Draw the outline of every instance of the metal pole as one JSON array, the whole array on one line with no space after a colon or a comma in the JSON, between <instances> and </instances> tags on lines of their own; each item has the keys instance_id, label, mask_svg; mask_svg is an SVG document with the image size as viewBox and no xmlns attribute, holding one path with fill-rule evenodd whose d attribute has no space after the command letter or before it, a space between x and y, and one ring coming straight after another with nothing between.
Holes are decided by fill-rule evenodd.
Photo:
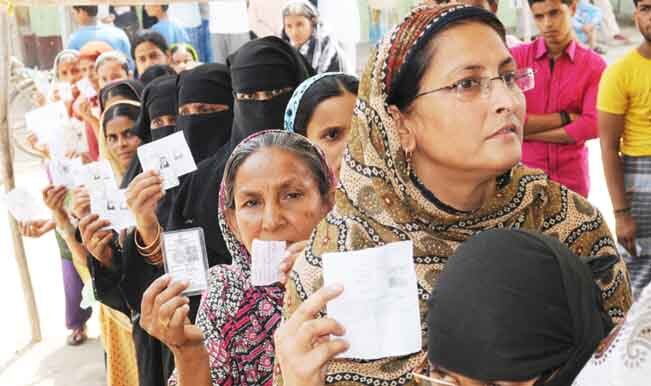
<instances>
[{"instance_id":1,"label":"metal pole","mask_svg":"<svg viewBox=\"0 0 651 386\"><path fill-rule=\"evenodd\" d=\"M11 60L10 50L11 36L9 26L9 16L6 6L1 6L0 11L0 59L2 61L0 71L0 168L3 173L3 181L5 192L12 190L15 185L9 131L8 119L10 66ZM9 215L9 221L13 242L15 255L22 286L24 298L30 320L31 330L31 343L38 343L42 338L39 317L28 265L24 248L17 224L13 217Z\"/></svg>"}]
</instances>

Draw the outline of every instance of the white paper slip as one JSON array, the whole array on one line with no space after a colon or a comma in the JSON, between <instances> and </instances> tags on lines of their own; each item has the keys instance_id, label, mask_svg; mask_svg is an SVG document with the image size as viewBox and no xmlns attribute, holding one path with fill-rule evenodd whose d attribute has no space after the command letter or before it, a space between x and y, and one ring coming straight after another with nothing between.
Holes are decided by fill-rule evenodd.
<instances>
[{"instance_id":1,"label":"white paper slip","mask_svg":"<svg viewBox=\"0 0 651 386\"><path fill-rule=\"evenodd\" d=\"M163 186L165 190L172 188L179 185L179 177L196 170L196 165L189 147L185 139L183 132L178 132L161 139L138 147L138 156L144 171L150 170L154 170L158 171L163 179Z\"/></svg>"},{"instance_id":2,"label":"white paper slip","mask_svg":"<svg viewBox=\"0 0 651 386\"><path fill-rule=\"evenodd\" d=\"M37 199L35 195L23 188L17 187L7 193L6 198L7 208L13 217L18 221L22 222L26 221L47 219L51 216L42 202L42 200Z\"/></svg>"},{"instance_id":3,"label":"white paper slip","mask_svg":"<svg viewBox=\"0 0 651 386\"><path fill-rule=\"evenodd\" d=\"M53 138L59 137L63 137L64 133L64 127L68 119L68 114L64 102L60 101L59 102L51 103L39 108L30 111L25 114L25 122L27 130L33 132L38 138L40 143L46 143Z\"/></svg>"},{"instance_id":4,"label":"white paper slip","mask_svg":"<svg viewBox=\"0 0 651 386\"><path fill-rule=\"evenodd\" d=\"M62 101L73 101L72 87L71 83L59 81L54 81L50 90L52 96L57 96Z\"/></svg>"},{"instance_id":5,"label":"white paper slip","mask_svg":"<svg viewBox=\"0 0 651 386\"><path fill-rule=\"evenodd\" d=\"M89 192L108 190L117 190L118 188L114 173L108 160L102 160L91 163L84 166L80 185L84 184Z\"/></svg>"},{"instance_id":6,"label":"white paper slip","mask_svg":"<svg viewBox=\"0 0 651 386\"><path fill-rule=\"evenodd\" d=\"M77 82L76 86L79 91L81 96L82 96L86 99L90 99L96 96L97 96L97 92L95 88L88 78L83 78Z\"/></svg>"},{"instance_id":7,"label":"white paper slip","mask_svg":"<svg viewBox=\"0 0 651 386\"><path fill-rule=\"evenodd\" d=\"M286 249L286 241L265 241L254 239L252 245L251 281L253 286L267 286L280 281L280 272L279 267L284 257Z\"/></svg>"},{"instance_id":8,"label":"white paper slip","mask_svg":"<svg viewBox=\"0 0 651 386\"><path fill-rule=\"evenodd\" d=\"M111 224L108 228L112 229L118 232L122 230L136 225L134 216L127 206L125 194L126 189L119 190L117 189L105 189L103 190L89 191L91 202L91 212L98 215L101 219L109 221Z\"/></svg>"},{"instance_id":9,"label":"white paper slip","mask_svg":"<svg viewBox=\"0 0 651 386\"><path fill-rule=\"evenodd\" d=\"M65 127L65 131L64 135L65 137L66 151L74 151L78 154L87 153L89 150L85 124L81 121L75 118L70 118L67 125Z\"/></svg>"},{"instance_id":10,"label":"white paper slip","mask_svg":"<svg viewBox=\"0 0 651 386\"><path fill-rule=\"evenodd\" d=\"M49 162L48 167L53 186L65 186L68 188L73 188L77 186L81 175L83 172L82 168L83 166L80 158L68 159L63 158L59 159L54 159Z\"/></svg>"},{"instance_id":11,"label":"white paper slip","mask_svg":"<svg viewBox=\"0 0 651 386\"><path fill-rule=\"evenodd\" d=\"M208 280L207 273L208 269L207 256L204 236L202 228L192 228L184 230L168 232L164 232L161 236L164 261L165 271L171 275L173 282L183 281L187 281L189 285L184 294L190 296L199 294L208 289Z\"/></svg>"},{"instance_id":12,"label":"white paper slip","mask_svg":"<svg viewBox=\"0 0 651 386\"><path fill-rule=\"evenodd\" d=\"M47 73L39 71L29 71L29 75L31 76L34 81L34 84L38 92L46 96L50 93L51 83L48 77Z\"/></svg>"},{"instance_id":13,"label":"white paper slip","mask_svg":"<svg viewBox=\"0 0 651 386\"><path fill-rule=\"evenodd\" d=\"M389 244L381 247L342 253L324 253L323 258L323 271L324 285L341 284L345 291L337 298L328 303L327 308L328 317L335 319L345 327L346 333L343 338L350 343L350 348L340 357L370 360L381 358L407 355L420 351L422 347L416 272L413 261L413 246L411 240Z\"/></svg>"}]
</instances>

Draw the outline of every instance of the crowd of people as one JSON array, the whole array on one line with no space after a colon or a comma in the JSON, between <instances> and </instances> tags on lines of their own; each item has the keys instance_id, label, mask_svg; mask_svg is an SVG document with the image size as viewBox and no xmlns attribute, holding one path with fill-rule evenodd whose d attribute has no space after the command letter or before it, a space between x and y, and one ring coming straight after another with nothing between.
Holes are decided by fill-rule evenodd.
<instances>
[{"instance_id":1,"label":"crowd of people","mask_svg":"<svg viewBox=\"0 0 651 386\"><path fill-rule=\"evenodd\" d=\"M97 6L73 6L73 14L81 27L54 62L51 92L33 98L37 106L63 101L68 114L65 130L75 132L62 155L32 133L30 143L46 162L79 157L84 164L106 159L124 194L135 225L120 231L94 211L89 186L46 186L41 195L53 218L20 222L22 235L37 238L54 229L63 261L69 345L83 344L91 309L81 306L83 287L91 288L97 302L109 386L216 385L446 385L551 386L648 385L651 375L651 226L648 222L651 83L651 0L635 0L635 22L644 41L609 67L591 43L590 29L577 29L576 16L591 18L579 9L586 0L527 0L540 37L523 42L509 36L496 15L498 4L493 0L422 1L376 45L360 78L352 74L344 50L326 29L312 1L292 0L280 12L283 27L277 36L247 36L222 63L202 63L206 53L193 46L190 34L168 17L168 5L146 5L147 13L157 20L150 29L130 32L97 23ZM324 255L381 247L403 241L412 242L422 347L408 355L366 359L347 357L346 327L328 315L327 303L349 295L341 285L324 285ZM187 295L189 283L166 274L164 234L201 227L205 239L208 285L204 293ZM161 171L147 169L138 156L138 148L181 132L198 167L168 190ZM600 139L605 174L616 220L614 238L599 210L586 199L591 188L586 141ZM287 243L278 281L270 285L252 284L254 244L259 240ZM91 85L96 95L90 97L85 85Z\"/></svg>"}]
</instances>

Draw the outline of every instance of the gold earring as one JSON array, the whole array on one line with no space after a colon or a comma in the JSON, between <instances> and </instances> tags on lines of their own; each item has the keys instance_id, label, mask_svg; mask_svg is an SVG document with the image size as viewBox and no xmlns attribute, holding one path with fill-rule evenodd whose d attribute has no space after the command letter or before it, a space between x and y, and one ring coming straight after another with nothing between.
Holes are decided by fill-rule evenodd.
<instances>
[{"instance_id":1,"label":"gold earring","mask_svg":"<svg viewBox=\"0 0 651 386\"><path fill-rule=\"evenodd\" d=\"M406 162L407 175L410 176L412 171L412 152L410 151L404 151L405 158Z\"/></svg>"}]
</instances>

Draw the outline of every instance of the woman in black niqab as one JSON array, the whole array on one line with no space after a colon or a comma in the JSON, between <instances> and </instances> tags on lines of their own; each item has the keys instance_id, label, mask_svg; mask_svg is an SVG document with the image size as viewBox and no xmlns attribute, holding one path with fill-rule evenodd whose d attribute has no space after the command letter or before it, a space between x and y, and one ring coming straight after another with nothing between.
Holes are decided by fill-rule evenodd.
<instances>
[{"instance_id":1,"label":"woman in black niqab","mask_svg":"<svg viewBox=\"0 0 651 386\"><path fill-rule=\"evenodd\" d=\"M196 163L198 163L211 156L229 140L233 121L233 93L229 71L225 65L215 63L211 64L205 64L180 74L177 80L179 113L177 120L177 130L183 131Z\"/></svg>"},{"instance_id":2,"label":"woman in black niqab","mask_svg":"<svg viewBox=\"0 0 651 386\"><path fill-rule=\"evenodd\" d=\"M428 358L435 370L448 376L476 380L480 382L523 382L543 386L569 386L612 327L611 318L603 311L601 296L594 280L609 262L616 263L616 257L596 257L588 264L555 239L545 235L521 230L491 230L479 234L463 243L448 261L445 269L440 275L430 301L428 321Z\"/></svg>"}]
</instances>

